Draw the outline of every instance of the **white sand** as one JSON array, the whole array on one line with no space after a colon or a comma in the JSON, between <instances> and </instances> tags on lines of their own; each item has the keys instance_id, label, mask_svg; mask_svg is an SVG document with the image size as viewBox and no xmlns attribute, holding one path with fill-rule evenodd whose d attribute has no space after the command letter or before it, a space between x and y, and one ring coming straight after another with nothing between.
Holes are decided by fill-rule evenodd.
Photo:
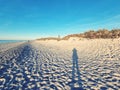
<instances>
[{"instance_id":1,"label":"white sand","mask_svg":"<svg viewBox=\"0 0 120 90\"><path fill-rule=\"evenodd\" d=\"M7 50L15 47L25 42L18 42L16 43L9 43L5 44L5 43L0 44L0 52L3 52Z\"/></svg>"},{"instance_id":2,"label":"white sand","mask_svg":"<svg viewBox=\"0 0 120 90\"><path fill-rule=\"evenodd\" d=\"M25 90L29 89L40 90L68 90L72 89L75 90L75 89L79 90L83 89L92 90L119 90L120 86L120 39L96 39L92 40L82 39L81 40L74 38L76 39L70 39L67 41L57 41L53 40L41 41L36 41L19 44L5 45L10 48L1 52L0 53L0 89L20 89ZM5 48L5 46L0 46L0 48Z\"/></svg>"}]
</instances>

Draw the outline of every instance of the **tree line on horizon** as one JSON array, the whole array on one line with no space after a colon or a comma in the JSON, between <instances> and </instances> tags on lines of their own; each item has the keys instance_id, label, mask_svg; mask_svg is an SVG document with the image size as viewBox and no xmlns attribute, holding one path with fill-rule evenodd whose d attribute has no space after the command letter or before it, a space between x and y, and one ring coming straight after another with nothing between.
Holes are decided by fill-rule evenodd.
<instances>
[{"instance_id":1,"label":"tree line on horizon","mask_svg":"<svg viewBox=\"0 0 120 90\"><path fill-rule=\"evenodd\" d=\"M92 39L105 38L103 39L112 38L119 38L120 36L120 29L106 30L108 29L99 29L98 31L90 30L84 33L76 34L74 34L68 35L62 38L62 39L66 40L70 38L70 37L74 37L87 38Z\"/></svg>"},{"instance_id":2,"label":"tree line on horizon","mask_svg":"<svg viewBox=\"0 0 120 90\"><path fill-rule=\"evenodd\" d=\"M62 38L59 37L61 36L56 37L52 37L44 38L36 39L39 40L59 40L57 41L62 40L67 40L71 37L75 37L84 38L93 39L97 39L101 38L105 39L109 38L107 39L113 38L111 39L115 38L119 38L120 36L120 29L115 29L111 30L105 29L99 29L98 31L90 30L84 33L76 34L74 34L68 35Z\"/></svg>"}]
</instances>

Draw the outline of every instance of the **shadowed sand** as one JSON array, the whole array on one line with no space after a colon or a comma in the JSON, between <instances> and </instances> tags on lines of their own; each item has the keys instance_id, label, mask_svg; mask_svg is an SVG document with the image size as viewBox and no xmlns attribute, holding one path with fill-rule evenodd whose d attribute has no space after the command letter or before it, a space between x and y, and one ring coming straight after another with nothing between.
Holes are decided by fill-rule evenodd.
<instances>
[{"instance_id":1,"label":"shadowed sand","mask_svg":"<svg viewBox=\"0 0 120 90\"><path fill-rule=\"evenodd\" d=\"M53 40L40 41L36 41L21 43L17 43L0 45L0 90L14 90L12 89L19 90L119 90L120 86L120 39L113 39L115 40L107 39L99 39L89 40L83 39L85 40L74 40L71 39L67 41L63 40L59 41Z\"/></svg>"},{"instance_id":2,"label":"shadowed sand","mask_svg":"<svg viewBox=\"0 0 120 90\"><path fill-rule=\"evenodd\" d=\"M72 86L71 84L71 90L83 90L82 85L81 81L82 82L80 75L79 67L78 62L78 58L77 51L74 47L73 52L73 56L72 57L73 61L72 72L72 84L71 82ZM76 84L76 85L75 86L75 84Z\"/></svg>"}]
</instances>

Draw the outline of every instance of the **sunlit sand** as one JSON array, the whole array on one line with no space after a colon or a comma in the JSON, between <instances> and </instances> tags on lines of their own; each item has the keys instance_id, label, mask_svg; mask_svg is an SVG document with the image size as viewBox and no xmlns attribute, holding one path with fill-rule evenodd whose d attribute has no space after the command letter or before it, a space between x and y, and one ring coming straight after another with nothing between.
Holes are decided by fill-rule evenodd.
<instances>
[{"instance_id":1,"label":"sunlit sand","mask_svg":"<svg viewBox=\"0 0 120 90\"><path fill-rule=\"evenodd\" d=\"M37 40L29 42L24 42L8 44L0 45L0 89L11 90L15 89L26 90L30 89L33 90L85 90L107 90L105 89L112 90L119 90L120 86L120 39L89 39L80 39L72 38L68 40L63 40L59 41L55 40L47 40L45 41L41 40Z\"/></svg>"}]
</instances>

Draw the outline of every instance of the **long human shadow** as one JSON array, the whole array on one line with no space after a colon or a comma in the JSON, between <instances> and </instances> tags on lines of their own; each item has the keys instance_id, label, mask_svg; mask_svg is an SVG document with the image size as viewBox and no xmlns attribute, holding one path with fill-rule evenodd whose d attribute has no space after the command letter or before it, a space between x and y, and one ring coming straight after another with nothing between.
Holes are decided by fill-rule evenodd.
<instances>
[{"instance_id":1,"label":"long human shadow","mask_svg":"<svg viewBox=\"0 0 120 90\"><path fill-rule=\"evenodd\" d=\"M73 51L72 60L73 65L72 68L72 79L71 90L84 90L82 86L82 82L81 84L82 81L80 75L81 75L79 70L78 59L77 51L74 47Z\"/></svg>"}]
</instances>

